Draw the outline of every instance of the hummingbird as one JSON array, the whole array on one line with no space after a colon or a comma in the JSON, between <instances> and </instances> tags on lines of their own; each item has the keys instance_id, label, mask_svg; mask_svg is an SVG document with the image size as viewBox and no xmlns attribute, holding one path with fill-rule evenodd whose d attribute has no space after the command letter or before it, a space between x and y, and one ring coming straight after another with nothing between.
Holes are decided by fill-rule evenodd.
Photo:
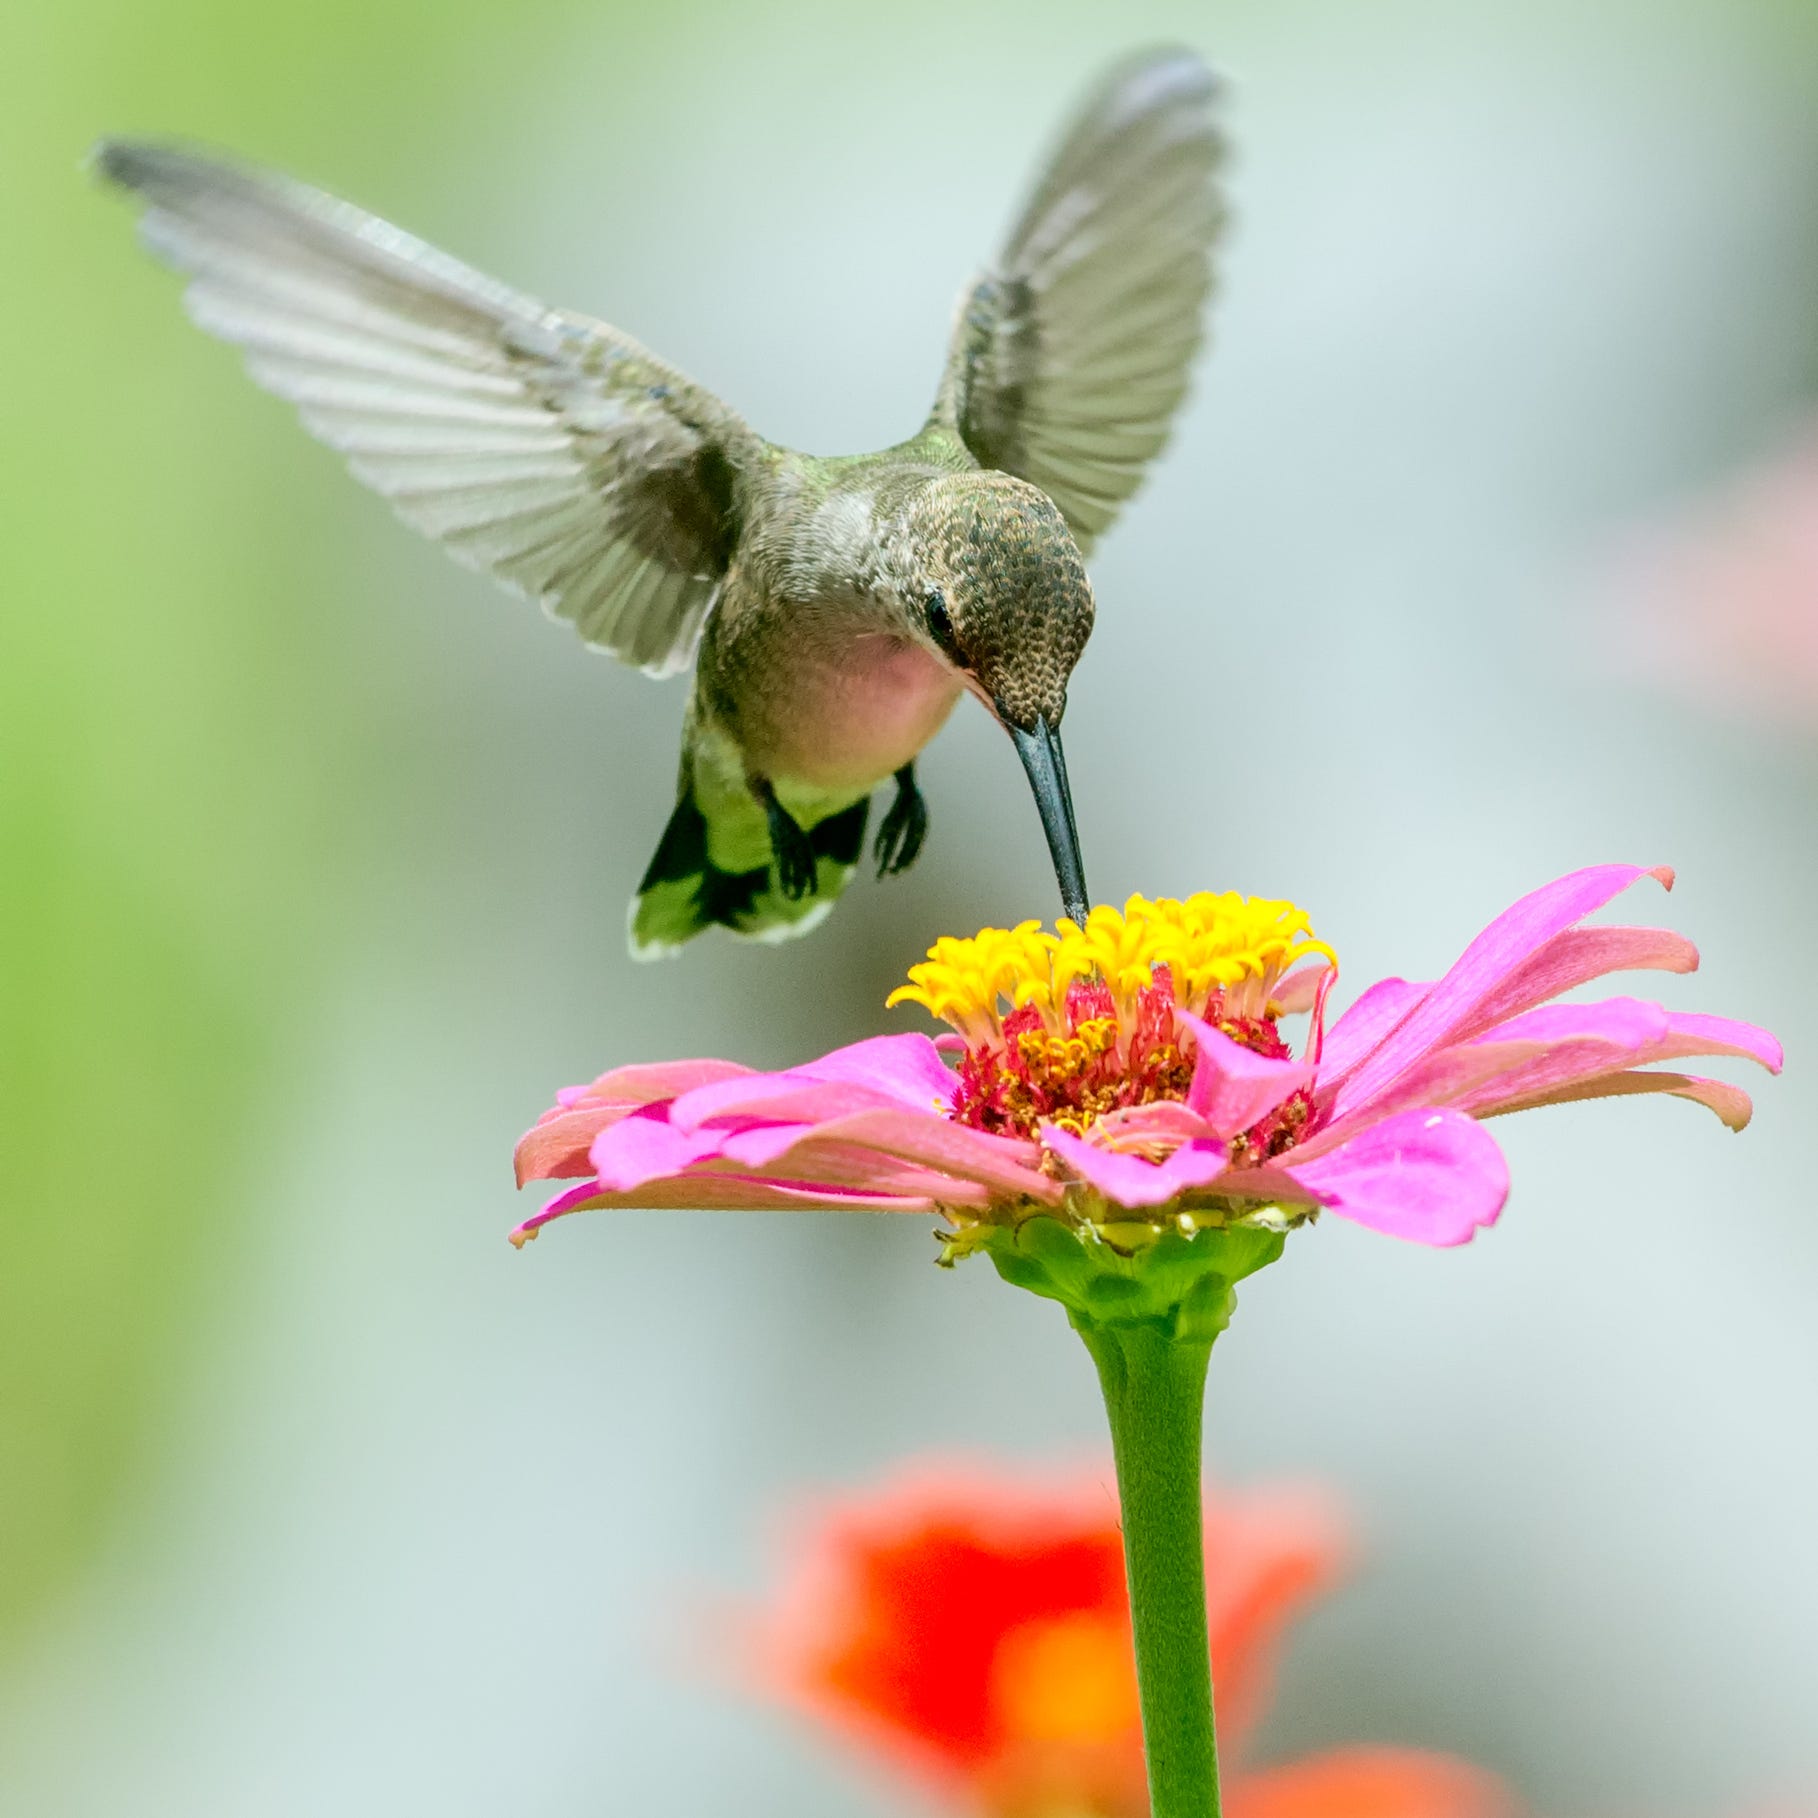
<instances>
[{"instance_id":1,"label":"hummingbird","mask_svg":"<svg viewBox=\"0 0 1818 1818\"><path fill-rule=\"evenodd\" d=\"M881 877L913 864L930 825L914 762L967 692L1009 733L1033 791L1066 914L1082 921L1090 905L1060 733L1069 680L1095 619L1085 558L1166 443L1200 343L1224 209L1218 81L1194 52L1168 47L1131 56L1105 71L1062 130L996 259L961 296L933 409L918 433L873 455L814 457L766 441L728 405L607 323L543 305L351 204L278 174L167 141L107 140L94 153L99 174L143 203L142 240L189 280L184 303L198 326L241 349L251 378L280 398L410 525L571 624L585 642L657 677L694 667L674 807L630 910L631 951L652 958L714 925L770 941L805 932L825 915L859 865L873 791L895 783L872 850Z\"/></svg>"}]
</instances>

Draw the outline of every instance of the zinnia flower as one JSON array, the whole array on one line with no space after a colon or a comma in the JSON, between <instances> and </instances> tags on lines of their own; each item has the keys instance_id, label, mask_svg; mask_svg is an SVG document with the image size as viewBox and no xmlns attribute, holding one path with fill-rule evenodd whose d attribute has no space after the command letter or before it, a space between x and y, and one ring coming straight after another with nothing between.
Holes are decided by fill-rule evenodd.
<instances>
[{"instance_id":1,"label":"zinnia flower","mask_svg":"<svg viewBox=\"0 0 1818 1818\"><path fill-rule=\"evenodd\" d=\"M1629 997L1561 1004L1562 994L1616 971L1693 971L1698 954L1681 935L1657 928L1580 925L1622 891L1649 876L1670 887L1672 872L1609 864L1577 872L1527 896L1495 920L1436 984L1389 978L1369 987L1328 1030L1324 1013L1337 962L1293 904L1228 895L1129 903L1047 933L1034 923L938 943L891 1000L919 1002L953 1030L937 1041L916 1033L873 1038L777 1073L711 1059L626 1067L567 1092L519 1144L518 1177L579 1180L512 1234L519 1244L564 1213L606 1206L942 1210L957 1229L950 1256L1041 1216L1109 1238L1114 1249L1157 1233L1250 1229L1278 1233L1322 1210L1417 1243L1458 1244L1499 1215L1509 1189L1505 1158L1480 1119L1575 1099L1663 1092L1704 1104L1735 1130L1752 1114L1741 1088L1657 1065L1696 1056L1745 1057L1778 1071L1780 1044L1756 1026ZM1310 1022L1297 1054L1280 1024L1303 1013Z\"/></svg>"},{"instance_id":2,"label":"zinnia flower","mask_svg":"<svg viewBox=\"0 0 1818 1818\"><path fill-rule=\"evenodd\" d=\"M922 1467L824 1508L792 1529L787 1580L744 1639L753 1682L924 1783L953 1806L995 1818L1142 1818L1148 1809L1119 1516L1109 1485L1094 1475L1044 1481L980 1470ZM1225 1818L1489 1818L1512 1805L1493 1778L1449 1757L1408 1749L1354 1746L1279 1767L1248 1767L1245 1746L1270 1701L1275 1657L1285 1626L1334 1585L1345 1553L1338 1522L1321 1501L1276 1490L1210 1496L1205 1506L1208 1614L1225 1777Z\"/></svg>"},{"instance_id":3,"label":"zinnia flower","mask_svg":"<svg viewBox=\"0 0 1818 1818\"><path fill-rule=\"evenodd\" d=\"M1610 865L1578 872L1528 896L1495 920L1436 984L1382 980L1325 1029L1336 960L1293 904L1228 895L1127 903L1048 933L1035 923L937 943L891 1002L917 1001L950 1026L950 1035L875 1037L780 1073L709 1060L624 1068L565 1094L518 1146L519 1177L578 1181L512 1234L520 1244L566 1212L605 1206L939 1210L948 1220L943 1262L982 1249L1007 1281L1062 1303L1096 1364L1114 1445L1153 1818L1220 1818L1198 1511L1203 1385L1212 1347L1235 1308L1234 1285L1281 1255L1288 1231L1323 1210L1419 1243L1458 1244L1498 1216L1509 1189L1505 1160L1479 1120L1508 1111L1590 1097L1666 1092L1702 1103L1739 1129L1752 1109L1739 1088L1658 1065L1697 1055L1745 1056L1778 1070L1780 1046L1756 1027L1622 996L1584 1005L1555 999L1612 971L1693 969L1696 950L1669 930L1580 925L1648 871ZM1315 1809L1289 1795L1271 1809L1253 1790L1252 1817ZM1297 1053L1280 1028L1284 1017L1306 1014L1310 1025Z\"/></svg>"}]
</instances>

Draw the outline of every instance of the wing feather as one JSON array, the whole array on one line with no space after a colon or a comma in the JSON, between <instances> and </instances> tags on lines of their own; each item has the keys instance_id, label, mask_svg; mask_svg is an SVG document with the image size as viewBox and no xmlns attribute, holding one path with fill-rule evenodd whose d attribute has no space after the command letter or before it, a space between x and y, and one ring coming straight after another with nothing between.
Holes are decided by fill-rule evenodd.
<instances>
[{"instance_id":1,"label":"wing feather","mask_svg":"<svg viewBox=\"0 0 1818 1818\"><path fill-rule=\"evenodd\" d=\"M1166 442L1201 341L1215 247L1226 216L1220 174L1226 147L1215 116L1219 85L1198 57L1182 49L1145 53L1111 69L1088 98L1052 153L996 264L962 300L934 421L958 434L981 464L1013 473L1049 492L1084 546L1109 525Z\"/></svg>"},{"instance_id":2,"label":"wing feather","mask_svg":"<svg viewBox=\"0 0 1818 1818\"><path fill-rule=\"evenodd\" d=\"M174 146L112 141L96 155L102 174L146 203L141 236L154 254L190 277L185 308L203 330L240 348L254 381L295 406L307 430L343 455L355 476L386 498L406 522L572 623L587 641L657 674L685 666L718 591L737 532L740 479L763 445L727 407L610 326L549 309L352 205L287 179Z\"/></svg>"}]
</instances>

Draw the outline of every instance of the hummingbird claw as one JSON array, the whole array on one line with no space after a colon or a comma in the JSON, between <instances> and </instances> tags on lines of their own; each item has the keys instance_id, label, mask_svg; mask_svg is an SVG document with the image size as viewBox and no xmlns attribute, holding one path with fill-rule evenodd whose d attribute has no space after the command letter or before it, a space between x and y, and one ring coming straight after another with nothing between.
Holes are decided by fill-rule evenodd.
<instances>
[{"instance_id":1,"label":"hummingbird claw","mask_svg":"<svg viewBox=\"0 0 1818 1818\"><path fill-rule=\"evenodd\" d=\"M781 804L769 782L764 779L754 779L751 786L765 810L779 887L786 898L794 902L816 893L818 886L818 861L811 838Z\"/></svg>"},{"instance_id":2,"label":"hummingbird claw","mask_svg":"<svg viewBox=\"0 0 1818 1818\"><path fill-rule=\"evenodd\" d=\"M874 846L879 878L904 872L915 862L925 841L930 822L925 799L915 780L913 762L895 772L897 793L879 828Z\"/></svg>"}]
</instances>

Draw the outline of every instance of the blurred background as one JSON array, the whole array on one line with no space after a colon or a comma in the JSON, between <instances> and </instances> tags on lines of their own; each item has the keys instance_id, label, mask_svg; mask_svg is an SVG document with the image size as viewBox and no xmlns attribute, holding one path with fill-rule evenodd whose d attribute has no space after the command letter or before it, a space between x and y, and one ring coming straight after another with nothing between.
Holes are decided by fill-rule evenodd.
<instances>
[{"instance_id":1,"label":"blurred background","mask_svg":"<svg viewBox=\"0 0 1818 1818\"><path fill-rule=\"evenodd\" d=\"M69 0L0 21L6 336L0 511L0 1811L52 1818L395 1812L884 1818L912 1807L691 1668L692 1602L758 1582L778 1509L925 1447L1090 1457L1102 1432L1088 1361L1055 1309L1005 1290L984 1266L938 1273L926 1220L599 1214L513 1254L510 1145L560 1086L631 1058L720 1052L771 1065L886 1026L880 1000L932 936L1051 907L1042 837L1008 743L966 704L923 765L935 836L906 880L857 887L819 936L779 950L705 939L668 966L627 962L623 910L666 818L682 691L617 669L402 529L199 333L79 159L101 132L168 131L233 147L350 195L539 295L609 317L727 396L767 435L815 451L883 446L923 418L957 289L989 254L1047 133L1098 62L1137 41L1184 37L1233 77L1237 211L1211 356L1174 446L1095 562L1100 626L1074 686L1067 745L1097 893L1236 887L1302 901L1352 981L1433 974L1518 893L1590 861L1675 862L1680 889L1632 910L1697 938L1706 966L1673 1000L1770 1023L1790 1058L1743 1139L1677 1102L1571 1107L1499 1127L1517 1182L1505 1223L1461 1253L1421 1253L1333 1221L1252 1286L1212 1373L1212 1462L1225 1481L1324 1476L1357 1510L1374 1570L1307 1625L1264 1741L1285 1754L1352 1737L1444 1746L1505 1774L1549 1813L1720 1814L1818 1784L1814 1443L1818 979L1799 950L1818 879L1818 725L1712 711L1635 661L1646 616L1611 635L1597 577L1636 524L1670 522L1794 437L1818 393L1818 11L1805 0L1216 4L626 5Z\"/></svg>"}]
</instances>

